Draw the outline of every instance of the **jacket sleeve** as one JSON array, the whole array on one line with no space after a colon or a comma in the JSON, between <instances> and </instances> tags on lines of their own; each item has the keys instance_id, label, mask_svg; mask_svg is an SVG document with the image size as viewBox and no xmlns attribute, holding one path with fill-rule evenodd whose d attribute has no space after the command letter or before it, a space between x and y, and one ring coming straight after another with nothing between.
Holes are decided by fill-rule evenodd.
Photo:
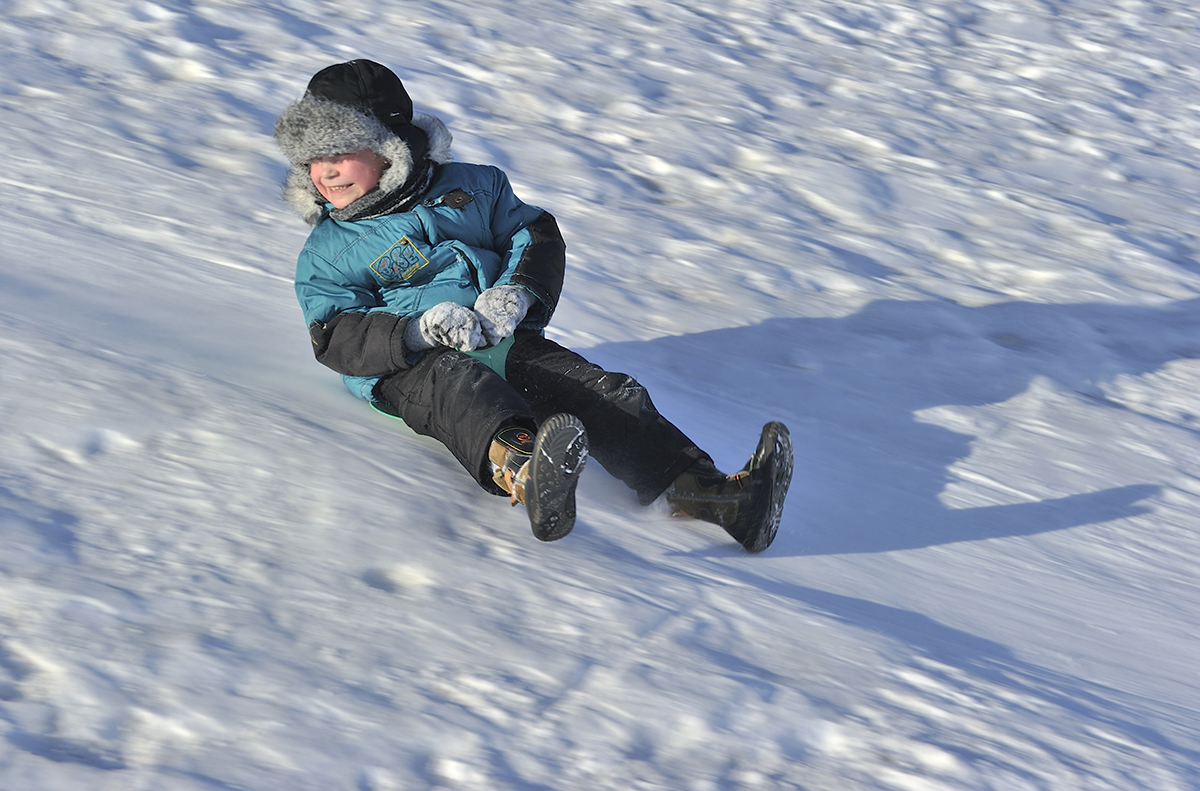
<instances>
[{"instance_id":1,"label":"jacket sleeve","mask_svg":"<svg viewBox=\"0 0 1200 791\"><path fill-rule=\"evenodd\" d=\"M402 341L408 318L382 309L382 300L371 284L357 283L312 251L302 251L298 264L295 286L297 296L305 315L317 360L340 374L363 377L378 377L410 367Z\"/></svg>"},{"instance_id":2,"label":"jacket sleeve","mask_svg":"<svg viewBox=\"0 0 1200 791\"><path fill-rule=\"evenodd\" d=\"M566 261L566 245L554 217L548 212L521 202L515 195L505 174L497 170L498 185L492 215L492 228L495 248L503 256L503 270L496 284L510 283L526 287L544 304L542 324L546 323L557 305L563 286Z\"/></svg>"},{"instance_id":3,"label":"jacket sleeve","mask_svg":"<svg viewBox=\"0 0 1200 791\"><path fill-rule=\"evenodd\" d=\"M387 375L409 367L405 355L402 339L409 318L386 312L343 312L334 315L328 322L313 321L308 327L317 360L340 374L362 377L375 377Z\"/></svg>"}]
</instances>

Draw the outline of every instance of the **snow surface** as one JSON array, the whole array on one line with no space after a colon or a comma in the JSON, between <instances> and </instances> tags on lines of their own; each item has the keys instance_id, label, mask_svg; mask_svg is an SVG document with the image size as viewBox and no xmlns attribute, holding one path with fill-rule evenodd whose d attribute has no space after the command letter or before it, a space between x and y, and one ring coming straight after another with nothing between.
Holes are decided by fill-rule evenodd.
<instances>
[{"instance_id":1,"label":"snow surface","mask_svg":"<svg viewBox=\"0 0 1200 791\"><path fill-rule=\"evenodd\" d=\"M481 789L997 789L1200 789L1200 589L1200 37L1200 15L1186 0L650 0L467 2L269 0L0 0L0 687L0 789L123 791ZM554 211L571 245L567 290L551 336L647 383L659 407L730 470L742 464L766 419L787 421L797 445L797 471L779 539L764 556L745 555L717 530L642 508L595 464L583 474L577 530L556 545L535 542L523 512L476 488L442 447L365 408L313 359L289 278L306 230L278 197L285 166L270 137L274 117L320 67L357 56L386 62L403 76L420 110L440 115L456 135L456 158L504 166L523 198Z\"/></svg>"}]
</instances>

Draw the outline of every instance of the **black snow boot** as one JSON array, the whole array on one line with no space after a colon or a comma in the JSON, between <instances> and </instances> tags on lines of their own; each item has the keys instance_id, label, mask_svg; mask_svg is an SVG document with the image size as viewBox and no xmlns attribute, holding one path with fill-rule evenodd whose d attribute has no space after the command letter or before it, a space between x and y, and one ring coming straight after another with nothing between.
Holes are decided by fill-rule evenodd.
<instances>
[{"instance_id":1,"label":"black snow boot","mask_svg":"<svg viewBox=\"0 0 1200 791\"><path fill-rule=\"evenodd\" d=\"M788 430L781 422L771 422L764 426L758 446L742 470L732 475L724 475L706 459L679 476L665 493L673 515L683 515L720 525L749 552L758 553L770 546L778 530L784 502L793 472L793 450Z\"/></svg>"},{"instance_id":2,"label":"black snow boot","mask_svg":"<svg viewBox=\"0 0 1200 791\"><path fill-rule=\"evenodd\" d=\"M513 431L511 437L502 432L493 443L490 455L497 484L510 493L513 504L521 501L526 507L534 536L541 541L553 541L565 537L573 528L576 516L575 489L588 455L588 439L582 422L571 414L558 414L550 417L543 423L532 442L518 431Z\"/></svg>"}]
</instances>

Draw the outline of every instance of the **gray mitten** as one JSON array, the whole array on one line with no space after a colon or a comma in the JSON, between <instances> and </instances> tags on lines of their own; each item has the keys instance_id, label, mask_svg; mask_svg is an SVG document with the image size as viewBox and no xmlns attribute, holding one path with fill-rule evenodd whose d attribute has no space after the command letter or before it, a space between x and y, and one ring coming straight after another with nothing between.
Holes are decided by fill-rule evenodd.
<instances>
[{"instance_id":1,"label":"gray mitten","mask_svg":"<svg viewBox=\"0 0 1200 791\"><path fill-rule=\"evenodd\" d=\"M520 286L508 285L501 285L484 290L474 303L474 309L479 318L479 322L489 345L494 345L513 334L517 326L524 318L535 299L531 293Z\"/></svg>"},{"instance_id":2,"label":"gray mitten","mask_svg":"<svg viewBox=\"0 0 1200 791\"><path fill-rule=\"evenodd\" d=\"M484 346L484 339L478 316L470 308L450 302L443 302L431 307L418 318L410 319L404 333L403 343L411 351L421 351L440 345L464 351L471 351Z\"/></svg>"}]
</instances>

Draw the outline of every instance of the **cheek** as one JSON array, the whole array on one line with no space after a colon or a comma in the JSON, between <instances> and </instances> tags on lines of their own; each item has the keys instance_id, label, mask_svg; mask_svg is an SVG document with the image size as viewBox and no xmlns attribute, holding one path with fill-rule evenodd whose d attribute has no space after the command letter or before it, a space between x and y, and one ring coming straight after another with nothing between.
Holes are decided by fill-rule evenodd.
<instances>
[{"instance_id":1,"label":"cheek","mask_svg":"<svg viewBox=\"0 0 1200 791\"><path fill-rule=\"evenodd\" d=\"M368 165L365 165L360 168L355 180L361 187L365 191L369 191L377 185L381 176L381 172L379 168Z\"/></svg>"}]
</instances>

